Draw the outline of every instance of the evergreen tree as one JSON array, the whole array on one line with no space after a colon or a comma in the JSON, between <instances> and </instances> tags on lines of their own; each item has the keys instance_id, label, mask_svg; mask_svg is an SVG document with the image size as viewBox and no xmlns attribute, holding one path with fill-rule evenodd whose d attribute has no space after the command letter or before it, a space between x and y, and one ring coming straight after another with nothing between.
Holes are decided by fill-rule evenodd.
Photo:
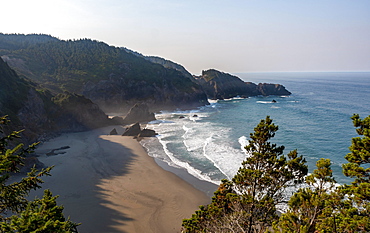
<instances>
[{"instance_id":1,"label":"evergreen tree","mask_svg":"<svg viewBox=\"0 0 370 233\"><path fill-rule=\"evenodd\" d=\"M272 121L268 115L264 120L261 121L250 135L249 145L245 147L249 155L242 164L237 173L231 181L224 180L212 199L212 203L206 207L202 206L191 219L185 219L183 222L183 232L264 232L278 217L276 213L276 209L277 205L285 201L284 194L287 188L303 181L304 177L307 173L307 167L303 158L295 150L288 153L287 157L283 155L284 146L278 146L268 141L274 136L278 128ZM213 226L212 230L209 225Z\"/></svg>"},{"instance_id":2,"label":"evergreen tree","mask_svg":"<svg viewBox=\"0 0 370 233\"><path fill-rule=\"evenodd\" d=\"M57 206L55 200L58 197L53 197L50 191L46 190L42 199L38 199L31 201L26 199L30 191L41 188L40 184L43 183L41 177L50 175L51 166L38 172L34 167L25 177L20 180L9 184L9 179L12 174L19 172L20 166L24 165L23 161L26 155L34 149L37 144L33 144L23 149L24 144L19 144L13 147L14 139L19 138L20 131L15 131L9 134L5 134L2 127L10 122L5 116L0 118L0 149L0 232L77 232L76 228L77 224L65 219L62 213L63 207Z\"/></svg>"},{"instance_id":3,"label":"evergreen tree","mask_svg":"<svg viewBox=\"0 0 370 233\"><path fill-rule=\"evenodd\" d=\"M330 167L330 160L321 159L317 163L317 168L313 174L307 177L307 183L309 187L300 190L293 195L289 203L289 208L288 212L282 215L279 221L275 223L274 228L277 232L347 232L351 233L360 232L370 232L370 169L369 165L370 155L370 116L362 120L357 114L352 117L354 126L357 127L357 133L363 137L357 137L352 139L352 144L349 148L351 152L345 156L349 163L343 165L343 174L356 179L350 185L345 184L334 189L335 184Z\"/></svg>"},{"instance_id":4,"label":"evergreen tree","mask_svg":"<svg viewBox=\"0 0 370 233\"><path fill-rule=\"evenodd\" d=\"M301 189L292 196L289 202L289 208L287 212L281 215L280 219L274 225L275 232L290 233L311 233L319 231L320 232L336 232L336 225L334 211L342 197L336 192L335 187L336 183L332 175L331 162L329 159L320 159L316 164L317 167L312 174L306 177L307 187Z\"/></svg>"},{"instance_id":5,"label":"evergreen tree","mask_svg":"<svg viewBox=\"0 0 370 233\"><path fill-rule=\"evenodd\" d=\"M369 116L362 120L357 113L352 118L354 126L358 128L356 130L360 137L352 138L352 143L350 147L350 153L345 156L347 163L343 165L343 172L345 176L355 178L353 182L349 185L344 185L341 191L347 197L343 204L345 204L341 212L342 218L340 225L341 228L347 232L370 232L370 116Z\"/></svg>"}]
</instances>

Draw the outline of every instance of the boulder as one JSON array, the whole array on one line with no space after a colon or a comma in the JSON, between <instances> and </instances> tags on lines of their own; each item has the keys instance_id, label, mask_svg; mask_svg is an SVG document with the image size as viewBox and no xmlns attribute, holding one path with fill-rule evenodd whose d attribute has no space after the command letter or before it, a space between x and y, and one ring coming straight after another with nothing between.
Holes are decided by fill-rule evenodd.
<instances>
[{"instance_id":1,"label":"boulder","mask_svg":"<svg viewBox=\"0 0 370 233\"><path fill-rule=\"evenodd\" d=\"M149 122L155 120L156 120L154 113L153 113L149 111L149 107L146 104L142 103L141 104L137 103L131 108L126 116L123 120L124 123L127 124L131 124L137 122Z\"/></svg>"},{"instance_id":2,"label":"boulder","mask_svg":"<svg viewBox=\"0 0 370 233\"><path fill-rule=\"evenodd\" d=\"M108 134L113 135L117 135L118 134L116 129L115 128Z\"/></svg>"},{"instance_id":3,"label":"boulder","mask_svg":"<svg viewBox=\"0 0 370 233\"><path fill-rule=\"evenodd\" d=\"M138 136L139 137L152 137L158 135L154 130L148 129L143 129Z\"/></svg>"},{"instance_id":4,"label":"boulder","mask_svg":"<svg viewBox=\"0 0 370 233\"><path fill-rule=\"evenodd\" d=\"M128 127L122 135L123 136L138 136L141 132L140 124L138 122Z\"/></svg>"}]
</instances>

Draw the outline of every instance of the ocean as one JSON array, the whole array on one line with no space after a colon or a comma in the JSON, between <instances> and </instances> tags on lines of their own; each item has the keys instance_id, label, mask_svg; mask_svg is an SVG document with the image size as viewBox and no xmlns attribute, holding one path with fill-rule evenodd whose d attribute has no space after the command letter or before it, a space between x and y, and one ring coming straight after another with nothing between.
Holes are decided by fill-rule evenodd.
<instances>
[{"instance_id":1,"label":"ocean","mask_svg":"<svg viewBox=\"0 0 370 233\"><path fill-rule=\"evenodd\" d=\"M289 96L252 97L247 99L237 98L226 100L211 101L210 105L187 111L160 112L156 114L157 121L150 122L147 127L156 131L159 135L155 138L142 141L142 145L147 149L149 155L166 163L171 166L184 169L196 178L217 184L224 178L231 179L236 173L242 162L247 156L244 149L250 134L259 122L268 115L279 128L272 142L285 146L285 155L292 150L297 149L298 153L305 157L310 173L315 169L316 161L321 158L331 159L333 174L338 183L349 183L353 180L342 175L342 164L347 162L344 157L349 152L348 148L351 143L351 138L358 136L350 118L355 113L364 118L370 114L370 72L324 72L320 73L288 72L286 73L244 73L234 74L243 80L258 83L278 83L283 85L293 94Z\"/></svg>"}]
</instances>

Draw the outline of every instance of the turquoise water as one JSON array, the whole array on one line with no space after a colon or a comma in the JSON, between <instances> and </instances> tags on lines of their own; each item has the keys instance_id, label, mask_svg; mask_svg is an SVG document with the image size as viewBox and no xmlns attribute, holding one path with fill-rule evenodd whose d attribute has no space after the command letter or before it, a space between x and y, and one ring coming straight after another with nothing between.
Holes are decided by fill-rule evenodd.
<instances>
[{"instance_id":1,"label":"turquoise water","mask_svg":"<svg viewBox=\"0 0 370 233\"><path fill-rule=\"evenodd\" d=\"M314 170L316 161L320 158L328 158L332 160L334 176L339 183L347 183L352 181L342 175L341 165L347 161L343 158L348 152L352 137L357 136L350 117L356 112L363 118L370 115L370 73L245 73L236 75L246 81L276 83L282 84L294 94L290 96L254 97L246 99L238 99L224 100L211 103L211 105L188 111L163 112L156 115L158 121L153 122L147 126L160 134L156 139L147 140L143 142L150 155L166 162L172 166L184 168L197 178L217 183L224 178L232 178L247 155L243 151L247 139L259 121L269 115L280 128L272 141L285 147L285 154L294 149L306 158L310 171ZM276 103L271 102L276 99Z\"/></svg>"}]
</instances>

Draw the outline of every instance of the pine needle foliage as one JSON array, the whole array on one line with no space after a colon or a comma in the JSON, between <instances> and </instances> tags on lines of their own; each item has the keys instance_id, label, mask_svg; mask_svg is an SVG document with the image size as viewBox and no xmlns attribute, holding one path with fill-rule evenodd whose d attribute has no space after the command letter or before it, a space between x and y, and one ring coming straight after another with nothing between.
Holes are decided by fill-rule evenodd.
<instances>
[{"instance_id":1,"label":"pine needle foliage","mask_svg":"<svg viewBox=\"0 0 370 233\"><path fill-rule=\"evenodd\" d=\"M288 188L304 181L304 178L307 173L307 167L302 156L298 156L297 150L288 153L287 156L283 155L284 146L278 146L270 142L270 139L274 137L279 127L272 123L272 118L268 116L261 121L250 135L249 143L245 148L249 155L242 164L232 181L224 180L215 194L210 205L201 207L191 218L183 220L183 232L246 232L250 233L261 232L265 232L272 223L274 221L278 219L277 210L277 205L287 201L283 194Z\"/></svg>"},{"instance_id":2,"label":"pine needle foliage","mask_svg":"<svg viewBox=\"0 0 370 233\"><path fill-rule=\"evenodd\" d=\"M26 154L31 153L38 143L35 143L25 148L22 143L12 147L15 139L20 138L21 131L13 131L12 133L5 135L2 129L3 126L9 123L7 116L0 117L0 207L0 232L77 232L76 228L78 224L73 223L69 219L65 219L62 213L63 207L56 204L57 195L53 197L49 190L45 190L43 198L30 201L27 198L31 191L41 188L42 181L41 177L50 175L51 166L40 171L33 167L29 173L19 181L11 182L10 177L20 171L20 167L24 165L24 161Z\"/></svg>"},{"instance_id":3,"label":"pine needle foliage","mask_svg":"<svg viewBox=\"0 0 370 233\"><path fill-rule=\"evenodd\" d=\"M242 164L232 181L223 180L219 188L214 195L211 204L202 207L189 219L183 220L183 232L229 232L256 233L264 232L297 233L363 233L370 232L370 115L363 120L357 114L352 117L353 123L359 136L352 139L352 143L349 148L350 153L345 156L348 163L343 164L343 174L354 179L353 183L341 185L337 184L332 174L331 163L330 159L321 159L317 161L315 170L307 177L307 167L303 158L294 151L289 152L287 156L283 155L284 147L273 144L269 141L274 136L278 128L269 117L261 121L250 136L249 144L245 148L249 155ZM306 184L293 194L288 203L288 210L277 216L277 205L285 202L283 193L290 187L300 184L303 180Z\"/></svg>"}]
</instances>

